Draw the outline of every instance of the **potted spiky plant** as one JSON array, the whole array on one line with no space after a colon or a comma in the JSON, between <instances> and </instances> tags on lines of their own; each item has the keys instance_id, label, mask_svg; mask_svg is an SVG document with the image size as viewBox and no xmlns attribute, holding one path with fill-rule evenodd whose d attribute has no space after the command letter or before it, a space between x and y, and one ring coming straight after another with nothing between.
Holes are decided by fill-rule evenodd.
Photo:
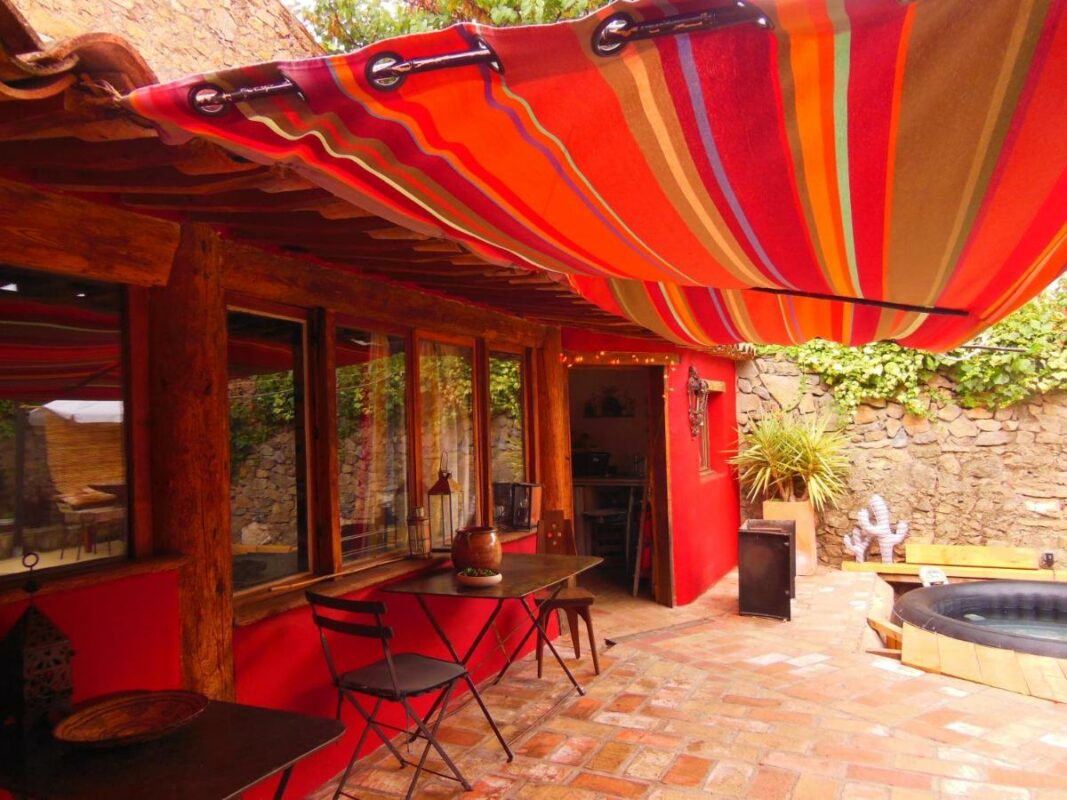
<instances>
[{"instance_id":1,"label":"potted spiky plant","mask_svg":"<svg viewBox=\"0 0 1067 800\"><path fill-rule=\"evenodd\" d=\"M846 450L848 441L844 433L831 427L829 418L825 416L804 419L782 413L773 413L758 420L740 434L739 453L729 461L737 468L738 479L751 502L763 499L762 512L765 519L795 520L796 526L797 571L800 575L811 574L817 565L816 513L834 505L844 494L850 462Z\"/></svg>"}]
</instances>

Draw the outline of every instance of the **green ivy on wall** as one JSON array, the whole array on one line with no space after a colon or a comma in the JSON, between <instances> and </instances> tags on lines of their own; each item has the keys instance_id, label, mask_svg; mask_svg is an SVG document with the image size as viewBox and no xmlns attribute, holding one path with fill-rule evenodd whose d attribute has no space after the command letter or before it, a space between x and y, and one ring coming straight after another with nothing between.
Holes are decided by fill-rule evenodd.
<instances>
[{"instance_id":1,"label":"green ivy on wall","mask_svg":"<svg viewBox=\"0 0 1067 800\"><path fill-rule=\"evenodd\" d=\"M765 346L757 349L761 356L780 355L795 362L802 371L816 375L830 388L837 406L850 412L866 401L886 401L899 403L911 414L928 417L935 406L951 401L965 408L1002 408L1021 403L1034 396L1067 389L1067 285L1059 283L980 335L972 344L994 349L961 348L944 353L931 353L905 348L888 341L853 348L820 340L793 347ZM937 377L946 378L952 389L939 388Z\"/></svg>"}]
</instances>

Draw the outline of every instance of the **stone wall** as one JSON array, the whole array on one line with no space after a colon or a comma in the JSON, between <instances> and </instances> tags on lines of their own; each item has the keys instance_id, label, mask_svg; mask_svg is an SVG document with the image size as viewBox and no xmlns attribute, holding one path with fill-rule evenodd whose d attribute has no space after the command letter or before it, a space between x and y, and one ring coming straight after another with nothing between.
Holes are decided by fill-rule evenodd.
<instances>
[{"instance_id":1,"label":"stone wall","mask_svg":"<svg viewBox=\"0 0 1067 800\"><path fill-rule=\"evenodd\" d=\"M887 500L895 523L899 518L910 521L910 541L961 544L1017 545L1055 550L1058 564L1067 564L1067 394L1043 396L1015 407L994 412L983 409L963 409L951 404L937 409L931 419L909 416L899 404L883 402L860 406L847 428L852 462L849 491L837 509L824 513L819 532L819 556L822 563L837 564L847 557L842 540L873 493L880 493ZM772 410L795 407L799 414L813 414L822 409L833 411L829 390L814 376L804 376L794 363L778 358L739 363L738 368L737 420L742 430L750 421ZM745 506L743 516L753 516L759 509ZM877 554L877 543L872 543L871 554Z\"/></svg>"},{"instance_id":2,"label":"stone wall","mask_svg":"<svg viewBox=\"0 0 1067 800\"><path fill-rule=\"evenodd\" d=\"M15 5L43 40L60 40L91 32L116 34L129 40L156 73L161 81L172 80L190 74L267 61L303 58L320 54L321 49L295 16L278 0L228 0L224 2L209 0L14 0Z\"/></svg>"}]
</instances>

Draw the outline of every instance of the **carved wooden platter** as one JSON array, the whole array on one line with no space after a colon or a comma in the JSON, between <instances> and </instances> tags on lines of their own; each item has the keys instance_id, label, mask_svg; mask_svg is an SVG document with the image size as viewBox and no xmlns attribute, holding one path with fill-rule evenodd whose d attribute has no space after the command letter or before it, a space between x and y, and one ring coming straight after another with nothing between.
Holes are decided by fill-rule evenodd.
<instances>
[{"instance_id":1,"label":"carved wooden platter","mask_svg":"<svg viewBox=\"0 0 1067 800\"><path fill-rule=\"evenodd\" d=\"M205 710L209 702L203 695L187 691L168 690L164 691L136 691L116 693L89 700L54 728L53 735L57 740L86 747L116 747L148 741L164 736L185 725Z\"/></svg>"}]
</instances>

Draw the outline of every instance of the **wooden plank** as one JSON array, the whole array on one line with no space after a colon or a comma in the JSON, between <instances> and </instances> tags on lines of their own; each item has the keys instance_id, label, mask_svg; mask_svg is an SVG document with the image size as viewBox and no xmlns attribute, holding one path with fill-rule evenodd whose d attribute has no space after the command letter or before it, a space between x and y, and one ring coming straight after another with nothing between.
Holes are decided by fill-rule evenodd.
<instances>
[{"instance_id":1,"label":"wooden plank","mask_svg":"<svg viewBox=\"0 0 1067 800\"><path fill-rule=\"evenodd\" d=\"M869 627L877 633L883 642L886 648L900 650L902 646L902 641L903 631L901 627L884 619L873 616L869 616L867 620Z\"/></svg>"},{"instance_id":2,"label":"wooden plank","mask_svg":"<svg viewBox=\"0 0 1067 800\"><path fill-rule=\"evenodd\" d=\"M905 545L906 562L910 564L948 566L965 566L1018 569L1037 569L1040 552L1035 548L909 543Z\"/></svg>"},{"instance_id":3,"label":"wooden plank","mask_svg":"<svg viewBox=\"0 0 1067 800\"><path fill-rule=\"evenodd\" d=\"M937 641L941 670L945 674L981 683L982 676L974 644L938 634Z\"/></svg>"},{"instance_id":4,"label":"wooden plank","mask_svg":"<svg viewBox=\"0 0 1067 800\"><path fill-rule=\"evenodd\" d=\"M931 672L940 672L940 658L936 634L921 629L906 622L903 626L901 663Z\"/></svg>"},{"instance_id":5,"label":"wooden plank","mask_svg":"<svg viewBox=\"0 0 1067 800\"><path fill-rule=\"evenodd\" d=\"M229 485L230 481L226 319L219 239L206 225L185 225L168 285L150 290L149 338L151 363L153 514L157 548L189 556L189 564L180 574L180 606L183 684L216 700L234 698L233 645L233 600Z\"/></svg>"},{"instance_id":6,"label":"wooden plank","mask_svg":"<svg viewBox=\"0 0 1067 800\"><path fill-rule=\"evenodd\" d=\"M42 191L16 182L0 179L0 248L5 262L15 265L106 281L146 286L158 286L166 283L178 244L179 227L176 223L157 219L67 196Z\"/></svg>"},{"instance_id":7,"label":"wooden plank","mask_svg":"<svg viewBox=\"0 0 1067 800\"><path fill-rule=\"evenodd\" d=\"M1067 681L1055 659L1026 653L1017 653L1017 659L1031 695L1037 697L1058 702L1067 702Z\"/></svg>"},{"instance_id":8,"label":"wooden plank","mask_svg":"<svg viewBox=\"0 0 1067 800\"><path fill-rule=\"evenodd\" d=\"M1061 572L1058 576L1054 570L992 568L960 566L938 566L948 577L984 579L1047 581L1065 580L1067 573ZM897 563L885 564L878 562L864 562L860 563L846 561L841 564L842 570L848 572L873 572L891 578L895 576L917 576L921 567L929 565Z\"/></svg>"},{"instance_id":9,"label":"wooden plank","mask_svg":"<svg viewBox=\"0 0 1067 800\"><path fill-rule=\"evenodd\" d=\"M988 685L1022 694L1029 695L1029 687L1024 677L1018 660L1014 651L980 645L974 645L982 675L982 682Z\"/></svg>"}]
</instances>

